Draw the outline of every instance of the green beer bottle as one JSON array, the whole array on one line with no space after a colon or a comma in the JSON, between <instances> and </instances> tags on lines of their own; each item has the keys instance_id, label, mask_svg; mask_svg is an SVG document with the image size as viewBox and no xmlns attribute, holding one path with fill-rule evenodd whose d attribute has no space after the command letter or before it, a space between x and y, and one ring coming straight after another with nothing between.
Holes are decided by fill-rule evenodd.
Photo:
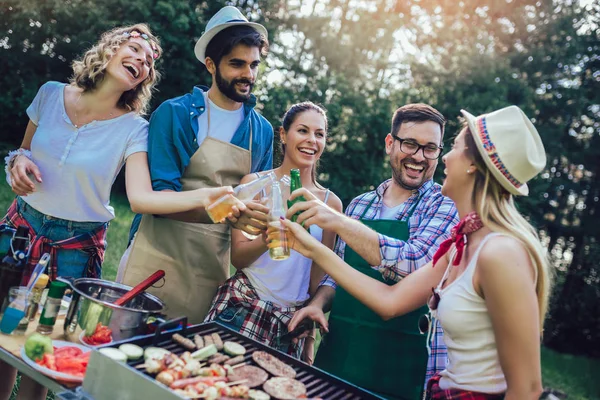
<instances>
[{"instance_id":1,"label":"green beer bottle","mask_svg":"<svg viewBox=\"0 0 600 400\"><path fill-rule=\"evenodd\" d=\"M301 188L302 186L300 178L300 173L299 169L291 169L290 172L291 179L290 180L290 194L297 189ZM291 201L289 200L287 201L288 209L292 207L295 203L300 202L307 201L303 196L300 196ZM291 220L296 223L300 211L292 216Z\"/></svg>"}]
</instances>

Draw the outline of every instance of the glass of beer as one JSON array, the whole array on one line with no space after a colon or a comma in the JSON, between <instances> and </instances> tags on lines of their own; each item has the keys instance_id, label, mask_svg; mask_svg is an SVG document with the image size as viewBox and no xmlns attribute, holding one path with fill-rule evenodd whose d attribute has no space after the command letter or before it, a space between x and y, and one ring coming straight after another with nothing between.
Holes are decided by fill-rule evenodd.
<instances>
[{"instance_id":1,"label":"glass of beer","mask_svg":"<svg viewBox=\"0 0 600 400\"><path fill-rule=\"evenodd\" d=\"M242 204L237 198L230 194L228 194L221 197L207 207L206 206L206 211L209 216L214 223L219 223L223 222L232 211L233 206L238 206Z\"/></svg>"}]
</instances>

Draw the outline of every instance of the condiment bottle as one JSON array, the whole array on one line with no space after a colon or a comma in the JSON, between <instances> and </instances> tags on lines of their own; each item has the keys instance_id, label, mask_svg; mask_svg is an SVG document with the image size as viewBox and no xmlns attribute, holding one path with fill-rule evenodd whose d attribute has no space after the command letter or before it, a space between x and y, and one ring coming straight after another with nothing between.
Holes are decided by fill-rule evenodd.
<instances>
[{"instance_id":1,"label":"condiment bottle","mask_svg":"<svg viewBox=\"0 0 600 400\"><path fill-rule=\"evenodd\" d=\"M42 294L48 283L49 279L48 275L44 274L41 274L32 290L32 297L30 305L26 314L26 316L30 321L34 320L38 310Z\"/></svg>"},{"instance_id":2,"label":"condiment bottle","mask_svg":"<svg viewBox=\"0 0 600 400\"><path fill-rule=\"evenodd\" d=\"M47 335L51 334L53 331L57 316L60 309L62 298L67 288L67 284L56 280L51 283L47 298L41 315L39 321L37 332Z\"/></svg>"}]
</instances>

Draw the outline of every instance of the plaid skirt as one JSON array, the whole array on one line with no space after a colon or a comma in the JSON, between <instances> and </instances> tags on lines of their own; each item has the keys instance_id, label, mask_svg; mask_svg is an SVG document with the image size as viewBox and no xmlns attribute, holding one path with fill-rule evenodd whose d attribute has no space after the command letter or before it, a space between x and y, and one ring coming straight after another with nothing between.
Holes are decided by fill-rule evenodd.
<instances>
[{"instance_id":1,"label":"plaid skirt","mask_svg":"<svg viewBox=\"0 0 600 400\"><path fill-rule=\"evenodd\" d=\"M439 387L439 382L441 378L440 374L436 374L427 382L427 389L426 400L478 400L500 400L504 398L504 394L489 394L477 392L467 391L456 389L448 389L444 390Z\"/></svg>"},{"instance_id":2,"label":"plaid skirt","mask_svg":"<svg viewBox=\"0 0 600 400\"><path fill-rule=\"evenodd\" d=\"M277 342L277 338L288 332L287 326L294 314L302 306L292 307L280 307L269 301L261 300L258 294L247 277L243 272L239 271L218 288L217 293L213 301L205 322L216 320L221 313L229 308L239 309L243 308L247 312L241 325L239 332L245 336L258 341L270 347L277 348L296 358L301 358L304 340L299 340L297 344L291 343L282 349Z\"/></svg>"}]
</instances>

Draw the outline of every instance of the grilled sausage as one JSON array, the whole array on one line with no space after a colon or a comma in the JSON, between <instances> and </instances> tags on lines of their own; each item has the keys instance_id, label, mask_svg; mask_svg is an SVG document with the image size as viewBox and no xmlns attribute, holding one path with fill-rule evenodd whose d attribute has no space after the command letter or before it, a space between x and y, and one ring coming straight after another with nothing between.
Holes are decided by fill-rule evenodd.
<instances>
[{"instance_id":1,"label":"grilled sausage","mask_svg":"<svg viewBox=\"0 0 600 400\"><path fill-rule=\"evenodd\" d=\"M173 334L172 339L174 342L182 346L188 350L193 350L196 348L196 344L191 340L182 336L183 335L177 334Z\"/></svg>"},{"instance_id":2,"label":"grilled sausage","mask_svg":"<svg viewBox=\"0 0 600 400\"><path fill-rule=\"evenodd\" d=\"M212 333L211 337L218 350L221 351L223 348L223 342L219 334L215 332L216 333Z\"/></svg>"},{"instance_id":3,"label":"grilled sausage","mask_svg":"<svg viewBox=\"0 0 600 400\"><path fill-rule=\"evenodd\" d=\"M226 361L225 362L226 365L235 365L244 362L244 355L240 355L232 358Z\"/></svg>"},{"instance_id":4,"label":"grilled sausage","mask_svg":"<svg viewBox=\"0 0 600 400\"><path fill-rule=\"evenodd\" d=\"M218 353L212 357L208 360L210 363L214 363L219 364L223 363L229 360L230 358L230 356Z\"/></svg>"},{"instance_id":5,"label":"grilled sausage","mask_svg":"<svg viewBox=\"0 0 600 400\"><path fill-rule=\"evenodd\" d=\"M200 349L204 347L204 341L201 335L196 334L195 336L194 334L194 341L197 348Z\"/></svg>"}]
</instances>

